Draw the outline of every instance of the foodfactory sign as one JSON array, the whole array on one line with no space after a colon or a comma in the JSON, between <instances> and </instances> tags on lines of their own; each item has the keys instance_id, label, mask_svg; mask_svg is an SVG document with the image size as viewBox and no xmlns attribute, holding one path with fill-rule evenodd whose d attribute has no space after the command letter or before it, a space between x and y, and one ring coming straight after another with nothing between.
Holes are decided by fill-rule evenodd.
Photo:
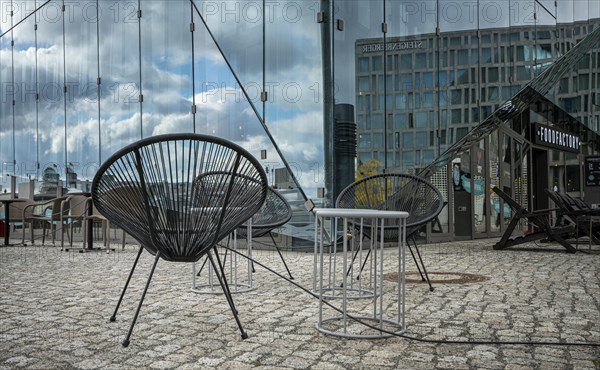
<instances>
[{"instance_id":1,"label":"foodfactory sign","mask_svg":"<svg viewBox=\"0 0 600 370\"><path fill-rule=\"evenodd\" d=\"M580 149L580 140L579 136L574 134L565 132L552 127L536 123L534 127L533 140L534 143L540 145L569 152L577 153Z\"/></svg>"}]
</instances>

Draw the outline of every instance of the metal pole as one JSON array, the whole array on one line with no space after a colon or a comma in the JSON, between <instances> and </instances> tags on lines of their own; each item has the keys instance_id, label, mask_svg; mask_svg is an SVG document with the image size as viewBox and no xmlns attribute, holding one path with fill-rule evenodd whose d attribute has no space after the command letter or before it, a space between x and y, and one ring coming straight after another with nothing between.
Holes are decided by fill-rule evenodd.
<instances>
[{"instance_id":1,"label":"metal pole","mask_svg":"<svg viewBox=\"0 0 600 370\"><path fill-rule=\"evenodd\" d=\"M324 154L325 187L327 190L325 196L325 207L330 206L333 202L335 163L333 159L333 148L334 104L335 98L333 93L334 81L333 58L332 29L333 19L332 0L321 0L321 4L320 9L324 12L325 16L321 28L321 35L323 79L323 94L324 98L323 111Z\"/></svg>"}]
</instances>

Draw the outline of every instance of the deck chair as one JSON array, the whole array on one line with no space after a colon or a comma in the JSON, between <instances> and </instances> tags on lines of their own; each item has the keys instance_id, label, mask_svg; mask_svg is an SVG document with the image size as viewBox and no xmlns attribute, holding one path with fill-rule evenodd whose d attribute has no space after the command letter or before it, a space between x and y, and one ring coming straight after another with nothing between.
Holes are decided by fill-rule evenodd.
<instances>
[{"instance_id":1,"label":"deck chair","mask_svg":"<svg viewBox=\"0 0 600 370\"><path fill-rule=\"evenodd\" d=\"M264 171L257 160L241 147L224 139L198 134L171 134L151 137L132 144L118 151L103 164L96 174L92 183L92 198L97 210L112 223L125 231L141 245L114 312L110 320L114 321L133 273L143 249L154 255L154 262L127 335L121 344L125 347L129 345L132 332L159 259L174 262L195 262L206 256L213 267L243 339L247 337L238 316L216 247L217 243L250 218L263 204L267 191L267 179ZM196 180L202 173L221 171L208 192Z\"/></svg>"},{"instance_id":2,"label":"deck chair","mask_svg":"<svg viewBox=\"0 0 600 370\"><path fill-rule=\"evenodd\" d=\"M580 199L571 196L565 193L556 192L545 188L545 191L548 196L558 208L556 225L565 225L574 227L574 236L578 237L581 235L585 235L591 239L595 244L600 244L600 224L593 222L590 228L590 218L594 216L600 216L600 209L593 209L586 203Z\"/></svg>"},{"instance_id":3,"label":"deck chair","mask_svg":"<svg viewBox=\"0 0 600 370\"><path fill-rule=\"evenodd\" d=\"M402 211L408 212L409 216L406 221L406 235L407 245L423 281L427 281L430 291L434 291L424 263L416 242L417 235L423 226L436 218L443 208L445 203L442 195L439 190L426 180L417 176L405 174L381 174L364 178L351 184L340 193L336 201L336 208L355 208L385 210ZM389 224L384 228L384 241L398 241L398 225ZM367 230L363 235L368 236L369 225L365 225ZM365 266L366 258L361 269ZM412 239L413 245L409 245Z\"/></svg>"},{"instance_id":4,"label":"deck chair","mask_svg":"<svg viewBox=\"0 0 600 370\"><path fill-rule=\"evenodd\" d=\"M511 197L496 186L491 189L512 209L512 217L499 242L494 245L492 249L499 250L508 248L512 246L545 238L556 241L565 248L568 253L575 253L576 249L564 239L575 229L571 226L565 226L553 227L550 222L550 215L557 209L544 209L531 212L523 207ZM512 237L514 230L521 221L525 221L533 226L534 230L521 236Z\"/></svg>"}]
</instances>

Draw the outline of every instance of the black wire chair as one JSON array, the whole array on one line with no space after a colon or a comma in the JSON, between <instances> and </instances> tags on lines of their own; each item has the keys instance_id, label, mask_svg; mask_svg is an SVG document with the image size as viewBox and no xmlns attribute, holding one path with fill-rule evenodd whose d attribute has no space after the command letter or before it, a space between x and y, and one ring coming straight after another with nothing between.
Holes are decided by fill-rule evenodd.
<instances>
[{"instance_id":1,"label":"black wire chair","mask_svg":"<svg viewBox=\"0 0 600 370\"><path fill-rule=\"evenodd\" d=\"M278 253L291 280L293 280L293 277L282 254L280 249L273 236L272 231L277 228L282 226L290 220L292 216L292 212L291 207L285 198L274 189L270 185L267 189L267 193L265 201L261 207L251 218L252 233L251 238L257 238L262 237L268 234L270 237ZM203 174L197 178L196 183L204 189L203 193L210 193L216 178L222 177L223 172L218 171ZM236 229L237 236L242 238L247 237L248 224L245 222ZM198 271L197 276L201 274L206 263L206 259ZM251 178L246 181L253 181Z\"/></svg>"},{"instance_id":2,"label":"black wire chair","mask_svg":"<svg viewBox=\"0 0 600 370\"><path fill-rule=\"evenodd\" d=\"M444 207L444 199L439 190L426 180L417 176L405 174L381 174L364 178L351 184L341 191L336 201L336 208L388 210L395 211L404 211L409 213L406 223L406 238L408 247L422 280L427 282L431 291L433 290L426 268L416 243L416 237L420 229L429 222L434 220ZM384 229L384 241L398 241L398 226L390 222ZM369 225L363 225L364 236L370 236ZM411 239L413 243L414 253L410 243ZM364 268L366 260L360 269Z\"/></svg>"},{"instance_id":3,"label":"black wire chair","mask_svg":"<svg viewBox=\"0 0 600 370\"><path fill-rule=\"evenodd\" d=\"M264 171L257 160L241 147L223 139L199 134L171 134L151 137L132 144L122 149L109 158L99 169L92 183L92 199L99 212L138 241L141 246L110 321L115 321L117 313L143 248L156 257L128 333L122 344L127 347L150 282L159 259L176 262L195 262L206 255L213 266L243 339L247 338L238 316L216 247L217 243L251 217L263 205L267 192L267 179ZM214 177L209 191L197 181L203 173L221 171L219 176Z\"/></svg>"},{"instance_id":4,"label":"black wire chair","mask_svg":"<svg viewBox=\"0 0 600 370\"><path fill-rule=\"evenodd\" d=\"M292 210L290 205L284 197L272 187L268 187L267 195L264 205L252 216L252 238L258 238L267 235L269 235L280 257L291 280L294 279L287 265L279 247L274 238L272 231L286 224L292 218ZM237 229L237 234L242 237L247 236L247 227L246 223Z\"/></svg>"}]
</instances>

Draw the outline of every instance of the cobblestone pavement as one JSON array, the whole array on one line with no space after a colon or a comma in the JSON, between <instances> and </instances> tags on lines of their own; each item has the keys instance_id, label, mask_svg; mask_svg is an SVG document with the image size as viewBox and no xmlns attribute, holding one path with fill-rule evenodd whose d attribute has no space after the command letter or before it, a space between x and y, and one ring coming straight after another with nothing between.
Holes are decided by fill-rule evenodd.
<instances>
[{"instance_id":1,"label":"cobblestone pavement","mask_svg":"<svg viewBox=\"0 0 600 370\"><path fill-rule=\"evenodd\" d=\"M406 335L415 338L347 339L325 335L315 329L318 312L318 300L299 288L258 266L252 277L255 290L233 294L241 320L250 337L243 341L223 295L193 294L191 265L159 262L128 349L120 345L128 329L151 266L153 256L143 253L116 322L108 322L137 252L137 247L131 245L110 254L62 252L56 247L18 246L0 248L0 369L27 368L145 368L185 369L218 367L222 369L272 368L349 369L361 368L476 369L600 369L600 347L588 344L600 342L600 247L594 246L591 253L566 254L560 246L531 244L505 251L492 251L493 240L473 241L424 245L422 251L435 286L433 293L411 273L406 295ZM297 284L310 289L312 282L312 253L285 252L285 257ZM257 250L252 253L257 260L282 272L282 264L275 252ZM393 273L394 249L386 249L385 273ZM386 291L394 292L395 284L385 283ZM416 271L413 261L407 261L407 270ZM441 343L437 341L474 342L465 344ZM564 345L546 345L538 342L560 342ZM567 345L563 343L588 343L584 345Z\"/></svg>"}]
</instances>

